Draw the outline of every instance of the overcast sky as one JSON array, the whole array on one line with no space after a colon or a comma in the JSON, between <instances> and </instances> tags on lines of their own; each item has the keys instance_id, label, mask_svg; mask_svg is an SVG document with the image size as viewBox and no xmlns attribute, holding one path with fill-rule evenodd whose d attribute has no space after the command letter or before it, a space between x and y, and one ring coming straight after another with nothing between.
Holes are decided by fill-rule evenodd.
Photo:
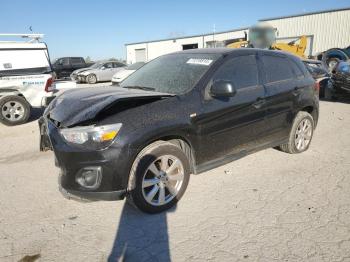
<instances>
[{"instance_id":1,"label":"overcast sky","mask_svg":"<svg viewBox=\"0 0 350 262\"><path fill-rule=\"evenodd\" d=\"M48 44L51 57L55 58L63 56L89 56L93 59L101 59L113 57L120 58L125 58L125 43L144 41L148 40L212 32L214 23L217 31L228 30L252 25L259 19L278 16L296 14L307 12L346 7L350 7L350 0L310 0L306 1L296 0L291 1L273 0L256 1L252 0L247 1L203 0L198 1L174 0L170 1L162 0L144 0L125 1L100 0L96 1L78 0L50 0L36 0L26 1L12 0L10 1L2 1L0 7L0 33L29 33L30 25L35 33L45 33L44 41Z\"/></svg>"}]
</instances>

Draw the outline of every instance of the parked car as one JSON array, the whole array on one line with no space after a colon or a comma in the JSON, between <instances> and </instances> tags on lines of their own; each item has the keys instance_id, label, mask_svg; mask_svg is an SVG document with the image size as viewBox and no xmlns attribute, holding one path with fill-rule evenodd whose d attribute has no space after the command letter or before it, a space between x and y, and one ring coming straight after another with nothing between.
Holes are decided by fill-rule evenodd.
<instances>
[{"instance_id":1,"label":"parked car","mask_svg":"<svg viewBox=\"0 0 350 262\"><path fill-rule=\"evenodd\" d=\"M56 157L56 163L61 169L59 182L62 193L70 197L94 200L117 200L125 197L142 211L152 213L160 212L169 208L179 201L186 189L191 174L197 174L237 159L262 149L279 146L282 151L293 154L304 152L309 148L318 119L319 105L318 92L315 88L315 81L299 58L279 51L252 49L217 49L189 50L165 55L151 61L135 72L122 82L120 87L111 87L89 88L67 91L53 101L39 121L41 133L40 150L53 149Z\"/></svg>"},{"instance_id":2,"label":"parked car","mask_svg":"<svg viewBox=\"0 0 350 262\"><path fill-rule=\"evenodd\" d=\"M321 98L325 97L325 93L327 88L331 85L330 80L331 82L331 74L329 71L328 67L323 61L307 59L304 59L303 61L307 68L310 73L315 80L317 85L319 85L319 95Z\"/></svg>"},{"instance_id":3,"label":"parked car","mask_svg":"<svg viewBox=\"0 0 350 262\"><path fill-rule=\"evenodd\" d=\"M111 81L114 74L118 72L127 66L123 63L114 61L109 61L107 62L100 62L96 63L88 68L78 70L74 71L71 75L71 79L76 81L80 83L85 83L94 84L98 82L107 81Z\"/></svg>"},{"instance_id":4,"label":"parked car","mask_svg":"<svg viewBox=\"0 0 350 262\"><path fill-rule=\"evenodd\" d=\"M328 87L326 94L326 98L329 99L333 99L340 95L349 95L350 93L350 60L348 61L342 61L337 64L333 70L332 78L331 79L331 83Z\"/></svg>"},{"instance_id":5,"label":"parked car","mask_svg":"<svg viewBox=\"0 0 350 262\"><path fill-rule=\"evenodd\" d=\"M41 41L43 34L17 34L18 37L29 39L29 42L17 41L10 42L6 41L0 41L0 123L10 126L17 125L27 122L34 108L41 108L47 105L53 96L52 81L53 83L52 70L49 58L49 52L46 44ZM3 34L1 36L8 36Z\"/></svg>"},{"instance_id":6,"label":"parked car","mask_svg":"<svg viewBox=\"0 0 350 262\"><path fill-rule=\"evenodd\" d=\"M137 62L135 63L130 65L126 67L125 67L119 71L114 75L113 74L112 80L112 84L114 85L118 85L125 79L134 72L140 68L146 63L144 62Z\"/></svg>"},{"instance_id":7,"label":"parked car","mask_svg":"<svg viewBox=\"0 0 350 262\"><path fill-rule=\"evenodd\" d=\"M64 78L68 78L73 71L79 69L88 67L92 65L94 63L86 63L83 57L62 57L57 59L52 63L52 65L57 79Z\"/></svg>"}]
</instances>

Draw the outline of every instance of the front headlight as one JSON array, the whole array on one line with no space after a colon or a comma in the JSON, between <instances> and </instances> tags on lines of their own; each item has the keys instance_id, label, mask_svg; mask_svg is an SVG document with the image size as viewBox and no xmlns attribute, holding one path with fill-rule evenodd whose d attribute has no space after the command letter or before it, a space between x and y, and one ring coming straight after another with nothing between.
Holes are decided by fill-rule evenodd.
<instances>
[{"instance_id":1,"label":"front headlight","mask_svg":"<svg viewBox=\"0 0 350 262\"><path fill-rule=\"evenodd\" d=\"M85 148L92 149L101 149L109 146L117 135L122 126L121 122L116 124L100 126L86 126L69 128L61 129L60 132L64 139L69 143L77 145Z\"/></svg>"}]
</instances>

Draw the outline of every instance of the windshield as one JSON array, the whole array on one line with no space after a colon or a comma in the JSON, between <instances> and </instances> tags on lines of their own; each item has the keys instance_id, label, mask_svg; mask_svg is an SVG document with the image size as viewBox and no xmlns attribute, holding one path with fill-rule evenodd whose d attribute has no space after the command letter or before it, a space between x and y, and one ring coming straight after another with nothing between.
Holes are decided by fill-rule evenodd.
<instances>
[{"instance_id":1,"label":"windshield","mask_svg":"<svg viewBox=\"0 0 350 262\"><path fill-rule=\"evenodd\" d=\"M121 87L130 88L137 88L179 95L190 91L210 67L222 54L202 54L178 53L177 54L173 54L162 56L146 64L127 78L121 83Z\"/></svg>"},{"instance_id":2,"label":"windshield","mask_svg":"<svg viewBox=\"0 0 350 262\"><path fill-rule=\"evenodd\" d=\"M104 64L102 63L96 63L92 65L88 68L99 68Z\"/></svg>"}]
</instances>

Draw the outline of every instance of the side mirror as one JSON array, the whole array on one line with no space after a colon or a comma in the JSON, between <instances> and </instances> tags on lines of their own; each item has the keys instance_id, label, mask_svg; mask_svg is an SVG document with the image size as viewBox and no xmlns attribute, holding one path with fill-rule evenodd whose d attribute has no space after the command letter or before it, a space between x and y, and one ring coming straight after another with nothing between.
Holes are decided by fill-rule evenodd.
<instances>
[{"instance_id":1,"label":"side mirror","mask_svg":"<svg viewBox=\"0 0 350 262\"><path fill-rule=\"evenodd\" d=\"M210 95L213 97L232 97L236 94L236 90L232 82L231 81L221 80L217 80L215 81L214 81L210 89Z\"/></svg>"},{"instance_id":2,"label":"side mirror","mask_svg":"<svg viewBox=\"0 0 350 262\"><path fill-rule=\"evenodd\" d=\"M103 66L102 65L101 70L105 70L106 68L107 67Z\"/></svg>"}]
</instances>

